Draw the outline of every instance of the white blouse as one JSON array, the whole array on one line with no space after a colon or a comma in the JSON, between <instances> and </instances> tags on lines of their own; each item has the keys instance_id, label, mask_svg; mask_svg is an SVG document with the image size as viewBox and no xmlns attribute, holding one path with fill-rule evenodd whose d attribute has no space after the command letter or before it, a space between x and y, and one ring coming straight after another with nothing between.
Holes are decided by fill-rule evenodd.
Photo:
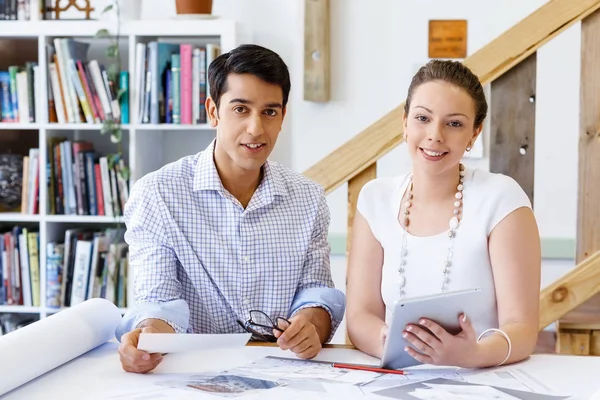
<instances>
[{"instance_id":1,"label":"white blouse","mask_svg":"<svg viewBox=\"0 0 600 400\"><path fill-rule=\"evenodd\" d=\"M453 291L480 287L484 293L485 313L469 316L478 335L486 329L499 327L493 274L488 248L488 237L496 225L514 210L521 207L531 208L530 200L517 182L509 176L466 167L463 194L462 218L454 239L449 278L445 291ZM381 287L382 297L386 307L386 323L389 324L394 303L399 299L398 272L402 239L404 230L397 219L401 202L409 181L409 173L395 178L377 178L364 185L358 198L357 209L367 221L376 239L381 243L384 253ZM441 293L446 256L448 251L449 238L446 230L434 236L414 236L407 232L406 245L407 254L403 274L406 280L403 290L407 298Z\"/></svg>"}]
</instances>

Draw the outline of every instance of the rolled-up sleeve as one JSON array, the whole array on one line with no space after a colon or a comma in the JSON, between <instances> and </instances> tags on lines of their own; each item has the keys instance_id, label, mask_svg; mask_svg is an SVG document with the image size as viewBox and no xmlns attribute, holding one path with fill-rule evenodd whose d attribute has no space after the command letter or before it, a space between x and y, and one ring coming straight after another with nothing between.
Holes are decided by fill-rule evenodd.
<instances>
[{"instance_id":1,"label":"rolled-up sleeve","mask_svg":"<svg viewBox=\"0 0 600 400\"><path fill-rule=\"evenodd\" d=\"M120 342L121 335L135 328L139 323L148 318L160 319L172 326L179 333L187 332L189 324L189 309L187 303L181 298L182 288L177 276L178 261L173 248L169 242L162 216L167 210L161 197L156 182L143 178L133 186L129 199L124 208L124 219L126 226L125 240L129 246L129 260L131 269L134 273L134 303L123 318L115 333L116 337Z\"/></svg>"},{"instance_id":2,"label":"rolled-up sleeve","mask_svg":"<svg viewBox=\"0 0 600 400\"><path fill-rule=\"evenodd\" d=\"M331 275L330 260L331 249L327 238L330 221L330 213L324 193L322 191L312 236L299 285L290 309L290 318L303 308L316 307L321 307L329 313L331 320L331 333L327 341L328 342L332 339L343 318L345 310L345 296L343 292L335 288Z\"/></svg>"}]
</instances>

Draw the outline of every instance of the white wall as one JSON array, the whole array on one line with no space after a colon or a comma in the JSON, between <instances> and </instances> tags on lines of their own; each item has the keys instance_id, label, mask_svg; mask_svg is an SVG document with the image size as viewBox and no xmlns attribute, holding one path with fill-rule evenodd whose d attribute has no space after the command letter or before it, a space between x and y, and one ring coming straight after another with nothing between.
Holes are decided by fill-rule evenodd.
<instances>
[{"instance_id":1,"label":"white wall","mask_svg":"<svg viewBox=\"0 0 600 400\"><path fill-rule=\"evenodd\" d=\"M331 14L332 100L325 104L305 102L302 95L303 65L303 0L214 0L214 15L239 21L239 43L251 42L263 45L277 51L289 65L292 77L292 88L289 115L273 158L298 171L305 170L403 101L412 75L420 65L427 61L427 32L429 19L468 19L468 54L474 52L545 3L545 0L421 0L412 2L393 0L331 0ZM538 51L537 81L535 210L543 237L574 238L576 229L577 145L579 117L580 27L578 23ZM332 214L331 234L346 233L346 185L328 196ZM410 165L404 147L400 146L379 162L378 176L390 176L407 171ZM165 23L175 23L167 17L175 13L174 2L162 0L143 0L142 17L149 19L163 19ZM468 165L488 168L487 145L484 159L467 161Z\"/></svg>"}]
</instances>

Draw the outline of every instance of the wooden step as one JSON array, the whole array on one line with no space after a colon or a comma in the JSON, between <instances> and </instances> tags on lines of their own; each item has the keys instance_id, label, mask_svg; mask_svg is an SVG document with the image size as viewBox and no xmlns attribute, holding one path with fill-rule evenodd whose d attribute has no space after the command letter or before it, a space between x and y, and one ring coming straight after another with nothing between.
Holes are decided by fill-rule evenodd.
<instances>
[{"instance_id":1,"label":"wooden step","mask_svg":"<svg viewBox=\"0 0 600 400\"><path fill-rule=\"evenodd\" d=\"M562 321L558 321L557 327L556 353L578 355L589 355L600 356L600 322L593 322L589 323L581 322L575 322L571 323Z\"/></svg>"}]
</instances>

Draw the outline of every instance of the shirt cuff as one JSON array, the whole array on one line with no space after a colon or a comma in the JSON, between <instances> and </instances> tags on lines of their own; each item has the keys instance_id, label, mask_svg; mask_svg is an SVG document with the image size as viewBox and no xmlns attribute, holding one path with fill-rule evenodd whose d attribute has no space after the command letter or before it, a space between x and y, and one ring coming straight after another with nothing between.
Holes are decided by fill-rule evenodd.
<instances>
[{"instance_id":1,"label":"shirt cuff","mask_svg":"<svg viewBox=\"0 0 600 400\"><path fill-rule=\"evenodd\" d=\"M116 339L120 342L122 335L134 329L143 321L147 319L158 319L163 321L170 325L177 333L185 333L189 326L189 308L187 303L181 299L158 303L143 303L137 305L126 312L115 332Z\"/></svg>"},{"instance_id":2,"label":"shirt cuff","mask_svg":"<svg viewBox=\"0 0 600 400\"><path fill-rule=\"evenodd\" d=\"M345 310L345 297L344 293L337 289L331 288L311 288L303 290L296 294L292 303L289 319L303 309L319 307L325 309L329 314L331 321L331 332L329 337L326 342L331 341L343 318Z\"/></svg>"}]
</instances>

